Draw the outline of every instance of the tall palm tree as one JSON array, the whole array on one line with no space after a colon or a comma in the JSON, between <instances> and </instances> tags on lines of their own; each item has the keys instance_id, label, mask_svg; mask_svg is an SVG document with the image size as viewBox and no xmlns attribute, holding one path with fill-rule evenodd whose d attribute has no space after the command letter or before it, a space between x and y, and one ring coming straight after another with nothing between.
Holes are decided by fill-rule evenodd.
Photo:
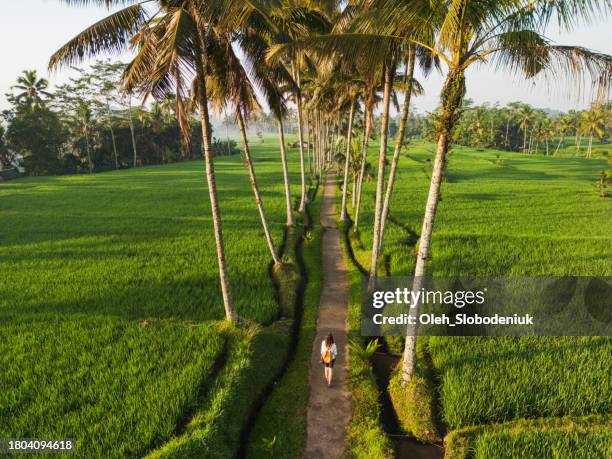
<instances>
[{"instance_id":1,"label":"tall palm tree","mask_svg":"<svg viewBox=\"0 0 612 459\"><path fill-rule=\"evenodd\" d=\"M527 136L528 130L530 126L534 116L534 111L528 104L522 104L515 110L514 115L515 119L519 122L519 126L523 131L523 144L522 149L525 153L527 149Z\"/></svg>"},{"instance_id":2,"label":"tall palm tree","mask_svg":"<svg viewBox=\"0 0 612 459\"><path fill-rule=\"evenodd\" d=\"M385 173L389 118L389 110L390 104L396 65L396 57L393 52L384 66L384 78L383 95L380 132L380 144L378 166L378 174L376 190L372 253L370 271L370 277L369 288L373 290L378 273L378 264L380 256L380 240L382 225L382 214L384 195L384 183Z\"/></svg>"},{"instance_id":3,"label":"tall palm tree","mask_svg":"<svg viewBox=\"0 0 612 459\"><path fill-rule=\"evenodd\" d=\"M554 136L555 131L554 130L553 123L547 115L541 122L539 134L540 134L540 139L544 142L545 146L545 153L547 157L549 154L549 143L550 139Z\"/></svg>"},{"instance_id":4,"label":"tall palm tree","mask_svg":"<svg viewBox=\"0 0 612 459\"><path fill-rule=\"evenodd\" d=\"M359 229L361 211L362 193L363 183L365 176L367 161L367 153L373 120L373 115L374 107L378 101L377 94L377 72L369 75L364 75L364 121L361 160L361 167L357 181L356 202L354 213L354 221L353 230L358 233Z\"/></svg>"},{"instance_id":5,"label":"tall palm tree","mask_svg":"<svg viewBox=\"0 0 612 459\"><path fill-rule=\"evenodd\" d=\"M192 87L194 101L199 113L203 143L205 171L209 194L222 295L226 318L230 321L237 321L233 306L225 255L221 216L218 200L214 167L208 106L206 73L207 51L206 42L209 30L217 17L221 17L218 4L205 4L201 1L187 0L180 2L154 1L156 10L152 16L141 3L128 6L87 28L61 48L51 57L50 68L73 64L103 52L121 52L131 45L138 53L126 70L123 77L124 86L128 92L137 90L145 95L150 95L161 100L169 94L176 94L178 118L185 137L189 138L190 128L185 103L189 87ZM122 0L98 0L97 3L113 6L124 4ZM70 4L90 4L90 0L65 0Z\"/></svg>"},{"instance_id":6,"label":"tall palm tree","mask_svg":"<svg viewBox=\"0 0 612 459\"><path fill-rule=\"evenodd\" d=\"M605 123L603 110L598 106L593 106L590 110L583 112L580 125L583 132L589 135L588 147L586 157L588 158L592 158L592 145L594 134L602 138L605 134Z\"/></svg>"},{"instance_id":7,"label":"tall palm tree","mask_svg":"<svg viewBox=\"0 0 612 459\"><path fill-rule=\"evenodd\" d=\"M400 122L396 138L389 176L387 180L387 185L382 210L381 225L378 243L380 252L382 252L385 228L390 208L390 204L401 150L404 144L404 139L410 108L411 99L412 95L418 95L423 93L423 89L418 82L414 78L415 62L417 57L416 52L416 46L413 44L409 44L405 61L405 71L403 78L405 87L403 107L400 117Z\"/></svg>"},{"instance_id":8,"label":"tall palm tree","mask_svg":"<svg viewBox=\"0 0 612 459\"><path fill-rule=\"evenodd\" d=\"M280 265L281 261L273 242L262 199L260 194L247 136L246 127L248 115L260 107L255 95L255 90L242 64L236 55L227 34L217 33L213 35L214 39L208 39L209 47L208 74L210 99L217 107L220 113L228 104L234 107L243 146L243 152L249 178L265 237L270 253L275 265ZM260 91L265 91L265 88L259 88Z\"/></svg>"},{"instance_id":9,"label":"tall palm tree","mask_svg":"<svg viewBox=\"0 0 612 459\"><path fill-rule=\"evenodd\" d=\"M554 124L555 130L559 136L559 140L553 155L556 155L564 141L567 134L573 127L573 120L571 116L565 115L557 118Z\"/></svg>"},{"instance_id":10,"label":"tall palm tree","mask_svg":"<svg viewBox=\"0 0 612 459\"><path fill-rule=\"evenodd\" d=\"M49 98L53 95L46 91L49 84L47 79L39 78L36 70L25 70L17 79L17 84L10 88L22 91L15 94L14 98L17 103L24 103L29 109L39 108L45 105L45 98Z\"/></svg>"}]
</instances>

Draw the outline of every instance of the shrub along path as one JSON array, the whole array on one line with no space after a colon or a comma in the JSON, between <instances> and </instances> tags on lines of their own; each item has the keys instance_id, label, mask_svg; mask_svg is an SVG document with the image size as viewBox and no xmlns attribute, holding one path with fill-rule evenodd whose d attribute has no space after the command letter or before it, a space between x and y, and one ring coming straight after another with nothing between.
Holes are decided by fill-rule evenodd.
<instances>
[{"instance_id":1,"label":"shrub along path","mask_svg":"<svg viewBox=\"0 0 612 459\"><path fill-rule=\"evenodd\" d=\"M348 274L341 248L340 233L335 220L335 180L330 170L325 186L321 210L321 223L325 229L322 242L323 264L323 281L317 325L317 334L313 344L310 366L309 378L310 394L307 418L307 440L304 458L340 458L344 456L346 431L351 412L350 394L347 387L348 347ZM320 354L321 342L329 331L333 333L338 349L338 355L334 369L332 385L329 389L325 383L323 366L320 362Z\"/></svg>"}]
</instances>

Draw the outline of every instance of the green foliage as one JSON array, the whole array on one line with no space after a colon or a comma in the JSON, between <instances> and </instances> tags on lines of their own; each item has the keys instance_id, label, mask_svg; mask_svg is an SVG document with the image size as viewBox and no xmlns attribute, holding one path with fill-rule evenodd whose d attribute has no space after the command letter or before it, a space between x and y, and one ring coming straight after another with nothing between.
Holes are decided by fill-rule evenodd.
<instances>
[{"instance_id":1,"label":"green foliage","mask_svg":"<svg viewBox=\"0 0 612 459\"><path fill-rule=\"evenodd\" d=\"M95 315L15 314L1 316L0 339L3 348L0 354L0 364L4 370L0 374L1 410L0 435L5 438L47 437L52 438L76 438L78 453L83 457L111 457L142 456L153 446L170 437L197 401L198 394L205 388L213 374L215 362L223 353L225 337L215 324L190 325L174 321L151 320L141 324L116 318Z\"/></svg>"},{"instance_id":2,"label":"green foliage","mask_svg":"<svg viewBox=\"0 0 612 459\"><path fill-rule=\"evenodd\" d=\"M235 330L228 353L228 359L221 373L212 386L207 400L198 407L183 432L146 457L152 458L216 458L223 459L236 456L240 445L243 424L254 408L262 391L280 369L286 357L290 339L290 321L282 320L260 330L252 329L247 331ZM277 351L270 352L271 348Z\"/></svg>"},{"instance_id":3,"label":"green foliage","mask_svg":"<svg viewBox=\"0 0 612 459\"><path fill-rule=\"evenodd\" d=\"M213 137L212 146L214 156L229 156L239 154L241 153L241 150L239 149L236 141L231 139L227 140L218 139Z\"/></svg>"},{"instance_id":4,"label":"green foliage","mask_svg":"<svg viewBox=\"0 0 612 459\"><path fill-rule=\"evenodd\" d=\"M161 167L149 167L92 176L29 178L0 184L0 272L0 362L5 369L0 376L0 426L2 437L75 436L87 457L141 456L175 436L190 431L189 425L198 425L188 449L198 458L208 453L196 439L207 437L221 457L234 456L243 423L286 357L290 326L285 322L243 336L231 330L220 331L216 320L224 317L217 279L217 265L201 161ZM224 221L226 249L234 298L240 316L248 321L272 322L279 316L274 287L268 271L270 258L241 158L234 156L216 160L217 179ZM284 226L284 205L277 149L258 147L255 164L275 243L280 241ZM291 156L290 179L297 182L299 163ZM231 336L227 353L222 352L226 332ZM32 359L33 349L41 356ZM211 424L208 431L200 421ZM215 377L221 369L224 378Z\"/></svg>"},{"instance_id":5,"label":"green foliage","mask_svg":"<svg viewBox=\"0 0 612 459\"><path fill-rule=\"evenodd\" d=\"M356 356L360 360L365 361L369 361L372 357L380 345L379 344L378 339L370 340L364 347L359 340L353 339L349 343L349 348L351 356Z\"/></svg>"},{"instance_id":6,"label":"green foliage","mask_svg":"<svg viewBox=\"0 0 612 459\"><path fill-rule=\"evenodd\" d=\"M445 438L445 457L450 459L487 458L503 458L534 457L547 459L560 458L584 458L609 457L612 438L611 430L612 426L609 416L588 416L516 421L488 426L469 427L453 431Z\"/></svg>"},{"instance_id":7,"label":"green foliage","mask_svg":"<svg viewBox=\"0 0 612 459\"><path fill-rule=\"evenodd\" d=\"M470 425L493 423L522 418L555 417L570 415L578 416L596 413L604 414L611 412L612 386L609 376L609 368L603 357L612 353L612 340L605 337L523 337L519 338L431 337L430 348L434 366L441 374L440 392L445 422L451 430Z\"/></svg>"},{"instance_id":8,"label":"green foliage","mask_svg":"<svg viewBox=\"0 0 612 459\"><path fill-rule=\"evenodd\" d=\"M509 275L610 275L612 271L609 261L612 257L612 223L609 218L610 203L593 193L593 179L606 163L575 158L547 158L508 153L478 152L468 148L456 147L447 174L450 180L444 184L432 242L432 260L428 271L435 276L472 275L500 276ZM491 424L523 418L578 416L611 412L612 387L609 376L608 356L612 351L612 342L609 338L553 337L491 338L464 337L431 337L428 344L434 371L439 374L441 414L448 428L453 429L475 424ZM401 157L398 169L397 188L391 204L391 218L385 234L385 250L393 275L408 275L413 271L415 240L411 235L420 228L429 180L420 170L422 159L432 156L433 146L425 143L414 143L409 158ZM375 184L365 182L362 222L372 222L373 218ZM364 248L372 245L371 226L365 223L359 229ZM502 168L495 165L496 154L507 161ZM527 454L515 453L519 457L531 457Z\"/></svg>"},{"instance_id":9,"label":"green foliage","mask_svg":"<svg viewBox=\"0 0 612 459\"><path fill-rule=\"evenodd\" d=\"M171 166L131 170L91 177L85 176L27 179L0 185L0 213L3 223L0 227L2 241L0 265L3 277L0 287L0 311L18 309L22 312L97 313L136 319L155 317L191 320L216 320L224 316L217 280L217 265L208 199L201 162L187 162ZM278 317L274 289L268 273L269 255L241 157L233 156L217 162L217 175L230 279L239 315L244 318L268 323ZM259 147L255 164L273 236L278 245L282 237L284 217L282 180L278 180L278 153L271 147ZM297 181L299 167L297 162L291 162L291 180Z\"/></svg>"},{"instance_id":10,"label":"green foliage","mask_svg":"<svg viewBox=\"0 0 612 459\"><path fill-rule=\"evenodd\" d=\"M29 175L50 175L63 173L63 165L59 157L62 146L67 138L67 131L56 114L45 107L32 108L26 107L20 107L7 118L9 123L6 135L8 147L24 157L25 168Z\"/></svg>"},{"instance_id":11,"label":"green foliage","mask_svg":"<svg viewBox=\"0 0 612 459\"><path fill-rule=\"evenodd\" d=\"M344 236L342 245L349 276L349 335L351 348L350 353L348 377L351 393L352 413L347 432L347 456L354 458L393 458L393 451L390 441L382 429L380 418L380 407L378 397L378 390L369 359L378 346L378 341L373 341L363 348L360 342L361 298L361 289L362 275L354 261L349 257L349 240ZM339 229L345 233L354 234L344 223L339 222Z\"/></svg>"},{"instance_id":12,"label":"green foliage","mask_svg":"<svg viewBox=\"0 0 612 459\"><path fill-rule=\"evenodd\" d=\"M440 440L441 434L436 424L435 413L436 396L433 386L433 375L427 366L425 353L428 352L426 340L420 339L417 343L417 371L405 385L402 384L400 366L396 369L389 384L389 392L399 423L404 431L412 434L419 440L426 442L434 442Z\"/></svg>"}]
</instances>

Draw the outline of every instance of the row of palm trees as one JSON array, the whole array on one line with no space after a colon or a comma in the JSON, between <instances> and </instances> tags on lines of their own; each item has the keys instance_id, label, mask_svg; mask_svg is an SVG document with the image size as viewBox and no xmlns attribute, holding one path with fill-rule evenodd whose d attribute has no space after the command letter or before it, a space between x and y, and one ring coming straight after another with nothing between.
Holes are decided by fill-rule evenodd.
<instances>
[{"instance_id":1,"label":"row of palm trees","mask_svg":"<svg viewBox=\"0 0 612 459\"><path fill-rule=\"evenodd\" d=\"M245 129L251 115L259 106L255 93L262 94L277 120L288 226L294 223L284 137L283 120L289 99L297 108L300 141L306 132L312 133L308 143L300 142L301 194L299 209L303 210L306 199L306 159L310 160L313 174L320 176L343 144L345 158L341 218L347 218L348 166L353 140L353 125L357 111L364 111L360 172L353 185L356 198L355 226L364 225L360 220L361 191L366 165L366 149L376 106L380 112L380 131L370 279L375 286L397 166L410 106L410 96L419 91L413 75L416 64L426 71L438 67L445 75L437 121L435 158L420 238L413 289L420 290L426 272L445 161L466 92L466 70L475 65L492 65L529 78L551 73L558 84L565 75L570 85L586 73L595 83L601 94L606 94L612 73L612 58L580 47L554 45L543 35L547 26L554 18L566 29L611 7L606 0L442 0L353 0L339 1L295 0L155 0L145 5L135 2L82 32L58 51L51 59L50 66L72 65L101 52L132 49L136 55L123 74L123 89L159 98L175 93L179 118L185 126L194 106L201 121L205 164L226 318L236 321L226 266L220 207L217 196L213 161L210 149L209 105L229 107L235 112L242 134L243 148L262 223L267 228L264 207L258 192ZM404 93L400 124L395 140L390 170L386 172L390 104L395 102L397 92ZM403 380L408 381L416 369L416 328L409 327L404 351ZM125 0L67 0L67 3L125 5ZM266 231L266 237L273 258L278 262L274 245ZM418 306L410 312L417 316Z\"/></svg>"}]
</instances>

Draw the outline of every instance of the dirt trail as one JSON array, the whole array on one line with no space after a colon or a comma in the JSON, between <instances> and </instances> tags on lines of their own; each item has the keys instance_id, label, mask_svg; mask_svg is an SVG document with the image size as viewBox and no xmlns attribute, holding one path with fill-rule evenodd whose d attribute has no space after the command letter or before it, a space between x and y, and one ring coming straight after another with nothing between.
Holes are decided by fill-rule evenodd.
<instances>
[{"instance_id":1,"label":"dirt trail","mask_svg":"<svg viewBox=\"0 0 612 459\"><path fill-rule=\"evenodd\" d=\"M341 247L341 235L335 220L335 183L333 174L329 172L325 186L321 210L321 222L325 230L322 243L323 259L323 283L317 323L317 335L314 341L310 363L309 378L310 395L307 418L307 441L303 457L308 459L343 458L345 451L346 429L351 413L350 394L347 386L348 344L348 275ZM338 356L334 368L332 385L329 389L325 383L323 366L320 362L320 349L323 338L329 332L333 333L338 349Z\"/></svg>"}]
</instances>

